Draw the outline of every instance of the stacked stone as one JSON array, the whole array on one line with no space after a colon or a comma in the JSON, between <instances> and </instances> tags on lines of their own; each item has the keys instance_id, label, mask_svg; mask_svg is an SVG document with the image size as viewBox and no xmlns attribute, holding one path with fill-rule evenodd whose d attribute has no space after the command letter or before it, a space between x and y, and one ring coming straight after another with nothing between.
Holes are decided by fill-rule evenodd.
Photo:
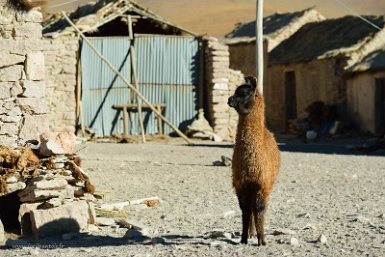
<instances>
[{"instance_id":1,"label":"stacked stone","mask_svg":"<svg viewBox=\"0 0 385 257\"><path fill-rule=\"evenodd\" d=\"M42 25L41 27L42 13L35 9L28 12L24 11L19 11L9 7L10 3L6 0L0 0L0 142L7 145L14 145L19 137L26 139L34 138L42 132L47 130L48 123L47 108L45 97L45 88L44 77L45 79L44 57L42 51Z\"/></svg>"},{"instance_id":2,"label":"stacked stone","mask_svg":"<svg viewBox=\"0 0 385 257\"><path fill-rule=\"evenodd\" d=\"M75 96L77 81L77 61L79 45L79 41L77 37L73 37L67 36L50 38L44 34L45 39L44 50L46 69L46 83L47 89L46 98L51 119L50 127L56 131L61 131L64 127L66 131L74 132L76 123L76 96Z\"/></svg>"},{"instance_id":3,"label":"stacked stone","mask_svg":"<svg viewBox=\"0 0 385 257\"><path fill-rule=\"evenodd\" d=\"M94 205L97 201L93 195L89 192L91 187L94 189L88 180L87 176L75 162L76 156L58 155L52 156L48 158L40 159L27 148L23 148L11 149L2 147L0 156L2 169L6 173L0 176L0 197L8 195L16 192L21 204L19 211L19 220L22 230L22 236L33 236L37 238L51 236L69 232L76 232L87 229L89 224L94 224L95 220L95 216ZM12 166L12 158L15 162L12 168L3 168ZM21 150L24 153L17 153Z\"/></svg>"},{"instance_id":4,"label":"stacked stone","mask_svg":"<svg viewBox=\"0 0 385 257\"><path fill-rule=\"evenodd\" d=\"M234 110L231 109L227 104L228 99L233 93L237 85L243 81L243 76L241 72L233 70L229 68L230 60L229 47L221 44L215 39L210 38L207 43L206 52L206 68L207 79L206 83L208 87L207 95L209 101L207 104L209 113L207 114L215 133L225 140L233 140L235 135L237 120L237 116Z\"/></svg>"}]
</instances>

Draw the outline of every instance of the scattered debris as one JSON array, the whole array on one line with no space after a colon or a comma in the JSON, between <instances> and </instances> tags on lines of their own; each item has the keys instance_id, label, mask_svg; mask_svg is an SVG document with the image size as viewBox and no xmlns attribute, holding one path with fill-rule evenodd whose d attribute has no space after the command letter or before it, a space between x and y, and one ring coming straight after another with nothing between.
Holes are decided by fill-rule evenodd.
<instances>
[{"instance_id":1,"label":"scattered debris","mask_svg":"<svg viewBox=\"0 0 385 257\"><path fill-rule=\"evenodd\" d=\"M95 225L102 226L110 226L115 225L115 220L111 218L103 217L96 217L95 221Z\"/></svg>"},{"instance_id":2,"label":"scattered debris","mask_svg":"<svg viewBox=\"0 0 385 257\"><path fill-rule=\"evenodd\" d=\"M281 235L294 235L297 233L294 231L289 229L283 228L279 228L274 230L269 234L274 236Z\"/></svg>"},{"instance_id":3,"label":"scattered debris","mask_svg":"<svg viewBox=\"0 0 385 257\"><path fill-rule=\"evenodd\" d=\"M295 247L299 246L299 242L298 239L297 239L293 237L290 239L290 245Z\"/></svg>"},{"instance_id":4,"label":"scattered debris","mask_svg":"<svg viewBox=\"0 0 385 257\"><path fill-rule=\"evenodd\" d=\"M73 154L74 152L76 140L76 135L72 133L68 132L47 132L40 135L40 142L39 153L43 156L49 157L50 156L60 154Z\"/></svg>"},{"instance_id":5,"label":"scattered debris","mask_svg":"<svg viewBox=\"0 0 385 257\"><path fill-rule=\"evenodd\" d=\"M204 238L207 239L220 239L218 238L232 239L232 237L231 233L226 232L218 230L214 230L216 231L209 232L204 235Z\"/></svg>"},{"instance_id":6,"label":"scattered debris","mask_svg":"<svg viewBox=\"0 0 385 257\"><path fill-rule=\"evenodd\" d=\"M327 237L325 235L321 234L317 240L317 242L318 242L322 244L327 244Z\"/></svg>"},{"instance_id":7,"label":"scattered debris","mask_svg":"<svg viewBox=\"0 0 385 257\"><path fill-rule=\"evenodd\" d=\"M75 136L69 133L47 133L41 135L41 139L47 140L34 150L29 147L22 147L10 148L6 146L0 146L0 197L16 192L20 201L19 216L18 218L21 226L21 231L23 236L45 237L70 232L76 232L86 229L88 225L93 223L95 219L95 214L94 207L88 202L97 201L95 197L87 196L87 193L93 193L95 189L88 177L80 167L80 158L73 154L55 154L58 153L73 153L74 143ZM52 146L49 142L53 142L62 149L60 151ZM88 200L81 200L80 197L84 197Z\"/></svg>"},{"instance_id":8,"label":"scattered debris","mask_svg":"<svg viewBox=\"0 0 385 257\"><path fill-rule=\"evenodd\" d=\"M310 224L306 224L302 229L303 230L317 230L317 229L314 225Z\"/></svg>"},{"instance_id":9,"label":"scattered debris","mask_svg":"<svg viewBox=\"0 0 385 257\"><path fill-rule=\"evenodd\" d=\"M222 155L221 157L221 161L217 161L213 162L213 165L216 166L231 166L232 162L232 159L228 157Z\"/></svg>"},{"instance_id":10,"label":"scattered debris","mask_svg":"<svg viewBox=\"0 0 385 257\"><path fill-rule=\"evenodd\" d=\"M232 210L228 211L227 211L223 213L223 217L226 218L230 218L236 215L236 212Z\"/></svg>"},{"instance_id":11,"label":"scattered debris","mask_svg":"<svg viewBox=\"0 0 385 257\"><path fill-rule=\"evenodd\" d=\"M142 231L137 230L133 228L132 229L128 229L124 236L123 237L125 238L138 240L142 240L146 238L147 238L147 234Z\"/></svg>"}]
</instances>

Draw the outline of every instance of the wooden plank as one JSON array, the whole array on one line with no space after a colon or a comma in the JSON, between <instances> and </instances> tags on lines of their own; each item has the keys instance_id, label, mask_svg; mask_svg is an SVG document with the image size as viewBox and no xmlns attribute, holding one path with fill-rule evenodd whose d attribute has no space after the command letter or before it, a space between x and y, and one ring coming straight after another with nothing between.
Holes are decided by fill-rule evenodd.
<instances>
[{"instance_id":1,"label":"wooden plank","mask_svg":"<svg viewBox=\"0 0 385 257\"><path fill-rule=\"evenodd\" d=\"M134 82L134 84L138 92L140 92L140 90L139 86L137 82L136 63L136 55L134 41L134 37L132 27L132 22L131 17L132 16L128 15L128 26L130 41L131 42L130 49L131 55L130 53L131 58L132 78ZM138 115L141 133L143 143L147 143L146 142L144 127L142 113L141 101L137 94L136 96L136 100L138 105Z\"/></svg>"}]
</instances>

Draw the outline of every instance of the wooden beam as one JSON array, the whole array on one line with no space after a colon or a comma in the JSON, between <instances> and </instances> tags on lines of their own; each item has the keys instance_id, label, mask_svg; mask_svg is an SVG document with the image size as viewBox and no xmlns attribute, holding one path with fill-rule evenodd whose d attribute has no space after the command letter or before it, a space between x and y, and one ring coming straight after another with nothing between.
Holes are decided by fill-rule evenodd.
<instances>
[{"instance_id":1,"label":"wooden beam","mask_svg":"<svg viewBox=\"0 0 385 257\"><path fill-rule=\"evenodd\" d=\"M128 28L130 40L130 52L131 60L132 80L134 81L134 85L138 92L140 92L140 90L139 86L137 82L136 61L136 54L134 42L134 37L132 23L131 17L132 16L128 15ZM138 105L138 115L141 132L142 139L142 143L146 143L146 139L145 134L143 122L142 111L141 101L136 93L136 101Z\"/></svg>"},{"instance_id":2,"label":"wooden beam","mask_svg":"<svg viewBox=\"0 0 385 257\"><path fill-rule=\"evenodd\" d=\"M67 20L67 21L79 34L83 39L90 47L101 60L106 63L113 72L121 78L124 83L142 99L145 104L149 105L152 111L158 116L168 125L180 136L187 142L192 145L194 143L174 125L157 110L144 96L139 93L136 89L118 70L102 55L99 52L92 44L87 38L77 27L69 18L65 13L66 12L62 12L63 17Z\"/></svg>"},{"instance_id":3,"label":"wooden beam","mask_svg":"<svg viewBox=\"0 0 385 257\"><path fill-rule=\"evenodd\" d=\"M264 73L263 68L264 70L263 59L263 0L256 0L256 65L257 85L257 89L260 94L263 95L263 77Z\"/></svg>"}]
</instances>

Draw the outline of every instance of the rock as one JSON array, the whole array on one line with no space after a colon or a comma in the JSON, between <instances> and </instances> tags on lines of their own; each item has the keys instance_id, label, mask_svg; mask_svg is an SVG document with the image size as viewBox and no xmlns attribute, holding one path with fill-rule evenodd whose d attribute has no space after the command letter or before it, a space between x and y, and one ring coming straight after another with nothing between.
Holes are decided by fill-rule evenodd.
<instances>
[{"instance_id":1,"label":"rock","mask_svg":"<svg viewBox=\"0 0 385 257\"><path fill-rule=\"evenodd\" d=\"M95 221L95 225L104 226L110 226L115 225L115 223L114 219L103 217L96 217Z\"/></svg>"},{"instance_id":2,"label":"rock","mask_svg":"<svg viewBox=\"0 0 385 257\"><path fill-rule=\"evenodd\" d=\"M297 239L293 237L290 239L290 245L295 247L299 246L299 242L298 239Z\"/></svg>"},{"instance_id":3,"label":"rock","mask_svg":"<svg viewBox=\"0 0 385 257\"><path fill-rule=\"evenodd\" d=\"M288 229L285 228L281 229L277 229L271 232L271 235L277 236L278 235L295 235L296 233L295 231Z\"/></svg>"},{"instance_id":4,"label":"rock","mask_svg":"<svg viewBox=\"0 0 385 257\"><path fill-rule=\"evenodd\" d=\"M91 218L89 212L89 205L84 201L77 201L60 206L55 208L43 210L32 210L31 215L32 231L35 238L47 237L61 234L66 233L74 232L78 232L87 228Z\"/></svg>"},{"instance_id":5,"label":"rock","mask_svg":"<svg viewBox=\"0 0 385 257\"><path fill-rule=\"evenodd\" d=\"M147 235L141 231L134 229L128 229L124 236L122 237L130 239L134 239L138 240L139 239L143 239L147 237Z\"/></svg>"},{"instance_id":6,"label":"rock","mask_svg":"<svg viewBox=\"0 0 385 257\"><path fill-rule=\"evenodd\" d=\"M349 215L351 219L350 221L353 222L358 222L363 224L367 224L371 225L372 224L370 219L367 218L363 216L358 214L353 214L355 215Z\"/></svg>"},{"instance_id":7,"label":"rock","mask_svg":"<svg viewBox=\"0 0 385 257\"><path fill-rule=\"evenodd\" d=\"M0 55L0 67L7 67L12 66L18 64L23 64L25 59L25 56L21 55L13 54L5 52L1 52Z\"/></svg>"},{"instance_id":8,"label":"rock","mask_svg":"<svg viewBox=\"0 0 385 257\"><path fill-rule=\"evenodd\" d=\"M20 132L20 137L25 139L38 138L39 134L45 131L49 128L49 116L47 115L33 115L35 116L24 115L24 122ZM41 104L45 105L45 103ZM44 108L43 106L41 107Z\"/></svg>"},{"instance_id":9,"label":"rock","mask_svg":"<svg viewBox=\"0 0 385 257\"><path fill-rule=\"evenodd\" d=\"M231 233L226 232L222 231L213 231L208 233L203 237L206 238L216 239L221 238L232 239L232 237Z\"/></svg>"},{"instance_id":10,"label":"rock","mask_svg":"<svg viewBox=\"0 0 385 257\"><path fill-rule=\"evenodd\" d=\"M7 184L7 189L8 189L6 193L0 193L0 197L1 196L15 192L21 190L25 189L26 185L24 182L16 182L18 183Z\"/></svg>"},{"instance_id":11,"label":"rock","mask_svg":"<svg viewBox=\"0 0 385 257\"><path fill-rule=\"evenodd\" d=\"M0 219L0 246L3 246L5 242L5 234L4 227Z\"/></svg>"},{"instance_id":12,"label":"rock","mask_svg":"<svg viewBox=\"0 0 385 257\"><path fill-rule=\"evenodd\" d=\"M102 204L100 208L103 210L110 211L115 210L119 211L120 210L126 209L125 208L130 205L130 201L126 201L126 202L113 203L109 204Z\"/></svg>"},{"instance_id":13,"label":"rock","mask_svg":"<svg viewBox=\"0 0 385 257\"><path fill-rule=\"evenodd\" d=\"M2 81L6 82L11 81L17 81L21 80L23 72L23 66L21 65L15 65L6 67L0 69L0 82Z\"/></svg>"},{"instance_id":14,"label":"rock","mask_svg":"<svg viewBox=\"0 0 385 257\"><path fill-rule=\"evenodd\" d=\"M22 95L25 97L40 98L41 98L45 97L46 93L46 89L45 82L43 81L34 81L24 80L26 81L22 81L21 85L23 89L24 90Z\"/></svg>"},{"instance_id":15,"label":"rock","mask_svg":"<svg viewBox=\"0 0 385 257\"><path fill-rule=\"evenodd\" d=\"M385 220L385 213L381 213L383 214L379 215L379 218L383 220Z\"/></svg>"},{"instance_id":16,"label":"rock","mask_svg":"<svg viewBox=\"0 0 385 257\"><path fill-rule=\"evenodd\" d=\"M68 185L68 182L64 179L59 177L57 178L46 180L42 177L38 177L35 179L31 180L30 184L28 186L32 188L32 189L43 190L63 189L64 188Z\"/></svg>"},{"instance_id":17,"label":"rock","mask_svg":"<svg viewBox=\"0 0 385 257\"><path fill-rule=\"evenodd\" d=\"M18 196L20 197L20 201L25 202L33 202L54 198L73 198L74 196L74 190L72 187L68 186L63 189L42 190L33 188L32 187L28 187L19 193Z\"/></svg>"},{"instance_id":18,"label":"rock","mask_svg":"<svg viewBox=\"0 0 385 257\"><path fill-rule=\"evenodd\" d=\"M50 156L54 154L73 154L74 152L76 140L76 135L72 133L68 132L47 132L42 134L41 133L40 138L41 144L39 149L41 154L45 156Z\"/></svg>"},{"instance_id":19,"label":"rock","mask_svg":"<svg viewBox=\"0 0 385 257\"><path fill-rule=\"evenodd\" d=\"M232 162L232 159L228 157L222 155L221 158L222 162L224 165L225 166L231 166Z\"/></svg>"},{"instance_id":20,"label":"rock","mask_svg":"<svg viewBox=\"0 0 385 257\"><path fill-rule=\"evenodd\" d=\"M297 217L300 218L310 218L310 214L308 213L300 213L302 214L298 214Z\"/></svg>"},{"instance_id":21,"label":"rock","mask_svg":"<svg viewBox=\"0 0 385 257\"><path fill-rule=\"evenodd\" d=\"M42 52L40 51L37 51L33 52L28 52L25 64L25 69L28 81L29 80L43 80L45 77L45 65L44 56Z\"/></svg>"},{"instance_id":22,"label":"rock","mask_svg":"<svg viewBox=\"0 0 385 257\"><path fill-rule=\"evenodd\" d=\"M327 244L327 237L325 235L321 234L317 240L317 242L318 242L322 244Z\"/></svg>"},{"instance_id":23,"label":"rock","mask_svg":"<svg viewBox=\"0 0 385 257\"><path fill-rule=\"evenodd\" d=\"M32 210L36 210L37 208L41 203L24 203L26 204L21 204L19 210L19 214L18 219L20 223L23 237L24 236L28 236L32 235L32 226L30 217L30 213Z\"/></svg>"},{"instance_id":24,"label":"rock","mask_svg":"<svg viewBox=\"0 0 385 257\"><path fill-rule=\"evenodd\" d=\"M214 241L209 243L210 247L214 247L220 249L224 249L226 247L225 242L221 241Z\"/></svg>"},{"instance_id":25,"label":"rock","mask_svg":"<svg viewBox=\"0 0 385 257\"><path fill-rule=\"evenodd\" d=\"M223 213L223 217L226 218L230 218L235 216L236 214L236 212L232 210L228 211L227 211Z\"/></svg>"},{"instance_id":26,"label":"rock","mask_svg":"<svg viewBox=\"0 0 385 257\"><path fill-rule=\"evenodd\" d=\"M303 230L309 230L309 229L313 230L317 230L315 226L309 223L310 224L306 224L302 229Z\"/></svg>"}]
</instances>

